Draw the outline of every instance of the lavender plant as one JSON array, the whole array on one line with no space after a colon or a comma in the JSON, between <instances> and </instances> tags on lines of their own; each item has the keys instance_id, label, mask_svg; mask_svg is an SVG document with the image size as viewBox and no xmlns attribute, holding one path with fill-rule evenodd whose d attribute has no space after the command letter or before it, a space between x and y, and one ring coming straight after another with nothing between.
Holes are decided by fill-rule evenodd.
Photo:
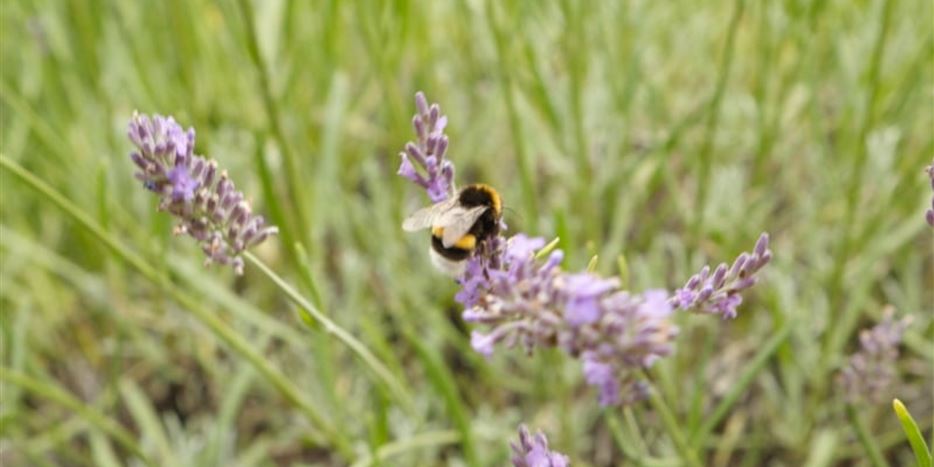
<instances>
[{"instance_id":1,"label":"lavender plant","mask_svg":"<svg viewBox=\"0 0 934 467\"><path fill-rule=\"evenodd\" d=\"M530 433L525 425L520 425L518 443L510 443L513 452L512 463L514 467L568 467L569 463L568 457L558 452L549 450L547 437L540 431L533 435Z\"/></svg>"},{"instance_id":2,"label":"lavender plant","mask_svg":"<svg viewBox=\"0 0 934 467\"><path fill-rule=\"evenodd\" d=\"M135 112L128 125L128 137L137 149L129 155L137 167L136 178L142 181L144 187L160 197L158 209L172 214L179 222L174 230L174 234L187 234L197 240L206 257L205 264L217 263L231 266L237 274L242 274L244 262L240 255L246 249L262 242L269 236L278 233L276 226L267 226L263 217L252 213L251 205L242 192L238 191L225 170L218 172L218 162L194 154L195 132L193 128L184 129L171 117L141 115Z\"/></svg>"},{"instance_id":3,"label":"lavender plant","mask_svg":"<svg viewBox=\"0 0 934 467\"><path fill-rule=\"evenodd\" d=\"M911 320L909 316L898 320L894 320L894 308L888 307L884 312L882 321L870 329L863 329L859 335L860 349L850 357L847 364L838 375L837 383L846 401L852 403L867 402L880 403L893 398L887 392L897 377L895 364L899 354L898 347L905 331Z\"/></svg>"},{"instance_id":4,"label":"lavender plant","mask_svg":"<svg viewBox=\"0 0 934 467\"><path fill-rule=\"evenodd\" d=\"M627 404L646 398L649 386L639 376L659 359L671 354L678 331L671 318L675 308L733 318L742 299L740 293L756 283L756 274L771 258L767 234L761 235L752 253L743 253L728 267L723 263L712 273L707 266L672 296L660 289L637 293L621 290L618 277L605 278L589 272L568 273L559 268L564 252L552 250L544 261L538 261L536 252L546 245L544 239L518 234L508 239L493 237L469 259L464 274L459 280L462 287L454 298L465 306L464 320L487 327L487 332L471 331L471 346L486 357L492 355L495 345L522 346L528 354L541 347L558 347L583 363L584 380L599 389L599 403L605 406ZM441 132L446 121L435 103L429 107L422 92L415 97L418 110L413 122L419 142L406 144L399 173L424 188L435 203L446 198L440 194L453 185L453 164L443 158L448 142ZM410 160L417 160L428 176L418 174Z\"/></svg>"}]
</instances>

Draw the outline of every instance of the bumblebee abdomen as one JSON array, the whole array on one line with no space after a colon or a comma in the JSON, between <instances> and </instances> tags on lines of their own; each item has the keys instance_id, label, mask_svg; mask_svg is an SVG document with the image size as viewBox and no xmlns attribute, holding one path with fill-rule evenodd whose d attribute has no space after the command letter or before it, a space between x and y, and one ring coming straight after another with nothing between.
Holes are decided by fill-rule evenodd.
<instances>
[{"instance_id":1,"label":"bumblebee abdomen","mask_svg":"<svg viewBox=\"0 0 934 467\"><path fill-rule=\"evenodd\" d=\"M431 244L432 250L446 259L453 261L461 261L465 260L471 255L476 244L476 237L468 233L449 248L444 247L441 236L433 233L431 240Z\"/></svg>"}]
</instances>

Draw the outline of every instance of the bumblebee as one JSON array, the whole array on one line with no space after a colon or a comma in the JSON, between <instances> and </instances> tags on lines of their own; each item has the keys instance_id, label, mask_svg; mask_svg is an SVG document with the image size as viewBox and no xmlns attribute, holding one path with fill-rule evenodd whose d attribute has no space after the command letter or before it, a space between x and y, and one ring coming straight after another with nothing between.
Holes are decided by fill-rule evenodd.
<instances>
[{"instance_id":1,"label":"bumblebee","mask_svg":"<svg viewBox=\"0 0 934 467\"><path fill-rule=\"evenodd\" d=\"M473 184L464 187L455 195L441 202L417 211L403 221L402 228L407 231L415 231L427 228L431 229L430 257L433 265L443 272L453 277L458 277L463 274L467 260L483 241L499 234L502 215L502 199L496 190L486 184Z\"/></svg>"}]
</instances>

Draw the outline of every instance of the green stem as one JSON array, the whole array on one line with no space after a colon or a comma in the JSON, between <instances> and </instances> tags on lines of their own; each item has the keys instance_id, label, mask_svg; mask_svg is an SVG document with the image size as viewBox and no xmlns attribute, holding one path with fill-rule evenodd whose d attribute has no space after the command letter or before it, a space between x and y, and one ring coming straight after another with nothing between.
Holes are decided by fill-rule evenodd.
<instances>
[{"instance_id":1,"label":"green stem","mask_svg":"<svg viewBox=\"0 0 934 467\"><path fill-rule=\"evenodd\" d=\"M343 433L339 433L330 426L316 407L303 397L302 392L287 379L285 375L272 365L259 353L254 350L246 339L229 326L216 314L205 308L196 300L169 282L168 278L160 273L142 258L117 241L89 216L61 194L18 164L5 156L0 155L0 166L48 199L96 237L125 262L134 268L151 282L159 286L177 302L191 313L234 351L248 361L292 404L301 410L310 421L323 432L345 457L349 457L352 452L349 442Z\"/></svg>"},{"instance_id":2,"label":"green stem","mask_svg":"<svg viewBox=\"0 0 934 467\"><path fill-rule=\"evenodd\" d=\"M839 224L844 227L839 253L834 255L837 259L829 282L831 287L829 310L848 310L842 301L850 296L845 290L849 285L845 274L851 262L856 234L854 227L858 225L855 218L860 211L858 207L868 158L868 135L875 123L875 116L879 93L881 86L879 80L881 71L883 54L894 8L895 0L884 0L880 28L871 54L868 72L868 92L866 96L865 109L853 150L855 157L848 165L853 168L846 195L846 208L844 220ZM853 333L859 308L850 308L849 316L831 316L835 324L826 335L825 347L822 353L826 358L823 366L827 368L832 355L837 355L849 336ZM818 394L824 393L822 389Z\"/></svg>"},{"instance_id":3,"label":"green stem","mask_svg":"<svg viewBox=\"0 0 934 467\"><path fill-rule=\"evenodd\" d=\"M878 446L868 431L864 423L856 411L855 407L851 404L846 404L846 414L860 441L867 453L871 464L875 467L888 467L889 464L885 461Z\"/></svg>"},{"instance_id":4,"label":"green stem","mask_svg":"<svg viewBox=\"0 0 934 467\"><path fill-rule=\"evenodd\" d=\"M261 55L255 27L255 16L250 0L239 0L239 6L244 18L248 51L258 76L260 89L270 128L282 153L287 186L296 221L295 232L303 232L311 226L306 217L308 213L306 200L309 196L299 191L307 185L302 183L301 172L296 156L286 138L282 126L278 104L272 92L269 70ZM296 239L300 236L296 234L290 236Z\"/></svg>"},{"instance_id":5,"label":"green stem","mask_svg":"<svg viewBox=\"0 0 934 467\"><path fill-rule=\"evenodd\" d=\"M524 207L524 215L528 220L527 230L533 231L537 230L538 222L538 211L534 183L533 168L530 161L514 93L512 78L508 71L513 68L508 63L506 55L508 41L496 18L496 14L493 10L500 3L492 1L485 4L487 20L493 35L498 62L500 63L499 70L500 86L503 90L509 124L513 137L519 172L519 179Z\"/></svg>"},{"instance_id":6,"label":"green stem","mask_svg":"<svg viewBox=\"0 0 934 467\"><path fill-rule=\"evenodd\" d=\"M721 101L727 85L734 52L734 45L739 23L745 7L745 0L736 0L728 31L718 75L718 80L708 108L704 139L698 157L699 170L697 180L696 212L693 226L695 235L699 234L702 227L707 193L710 183L709 177L712 161L711 157L719 121Z\"/></svg>"},{"instance_id":7,"label":"green stem","mask_svg":"<svg viewBox=\"0 0 934 467\"><path fill-rule=\"evenodd\" d=\"M616 444L627 458L631 459L634 465L640 466L643 464L642 460L645 456L645 452L631 445L636 443L630 441L623 432L621 423L617 414L608 410L604 412L604 418Z\"/></svg>"},{"instance_id":8,"label":"green stem","mask_svg":"<svg viewBox=\"0 0 934 467\"><path fill-rule=\"evenodd\" d=\"M904 432L915 455L918 467L931 467L932 463L932 452L928 449L920 428L903 403L898 399L894 399L892 404L894 410L902 425Z\"/></svg>"},{"instance_id":9,"label":"green stem","mask_svg":"<svg viewBox=\"0 0 934 467\"><path fill-rule=\"evenodd\" d=\"M414 407L411 397L403 385L379 359L361 342L348 332L339 326L328 317L258 258L249 252L245 252L243 256L264 274L281 290L286 294L287 298L297 306L303 322L310 324L316 321L321 324L325 333L335 336L355 353L397 397L398 401L408 408Z\"/></svg>"},{"instance_id":10,"label":"green stem","mask_svg":"<svg viewBox=\"0 0 934 467\"><path fill-rule=\"evenodd\" d=\"M711 414L705 418L703 424L691 435L691 445L695 448L704 444L707 437L729 412L764 366L789 336L792 329L791 321L786 321L782 327L757 353L740 376L738 380L715 408Z\"/></svg>"},{"instance_id":11,"label":"green stem","mask_svg":"<svg viewBox=\"0 0 934 467\"><path fill-rule=\"evenodd\" d=\"M693 467L701 467L701 464L692 448L688 443L684 434L681 430L679 423L674 414L665 401L660 391L653 387L650 394L650 403L660 418L669 436L674 443L677 450L683 462L687 465ZM641 378L648 379L647 375L642 371Z\"/></svg>"},{"instance_id":12,"label":"green stem","mask_svg":"<svg viewBox=\"0 0 934 467\"><path fill-rule=\"evenodd\" d=\"M123 426L87 404L79 400L66 391L51 384L38 380L18 371L4 367L0 367L0 380L4 380L54 402L78 414L95 427L106 433L142 460L148 465L155 465L144 453L142 449Z\"/></svg>"}]
</instances>

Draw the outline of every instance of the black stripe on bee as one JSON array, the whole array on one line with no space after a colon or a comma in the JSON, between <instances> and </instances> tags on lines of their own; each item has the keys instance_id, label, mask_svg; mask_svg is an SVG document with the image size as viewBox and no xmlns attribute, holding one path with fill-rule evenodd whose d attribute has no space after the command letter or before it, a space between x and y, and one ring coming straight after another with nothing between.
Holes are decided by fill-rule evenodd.
<instances>
[{"instance_id":1,"label":"black stripe on bee","mask_svg":"<svg viewBox=\"0 0 934 467\"><path fill-rule=\"evenodd\" d=\"M474 249L465 249L454 246L447 248L444 247L442 240L440 236L432 235L431 242L432 249L441 256L451 261L463 261L470 257Z\"/></svg>"}]
</instances>

